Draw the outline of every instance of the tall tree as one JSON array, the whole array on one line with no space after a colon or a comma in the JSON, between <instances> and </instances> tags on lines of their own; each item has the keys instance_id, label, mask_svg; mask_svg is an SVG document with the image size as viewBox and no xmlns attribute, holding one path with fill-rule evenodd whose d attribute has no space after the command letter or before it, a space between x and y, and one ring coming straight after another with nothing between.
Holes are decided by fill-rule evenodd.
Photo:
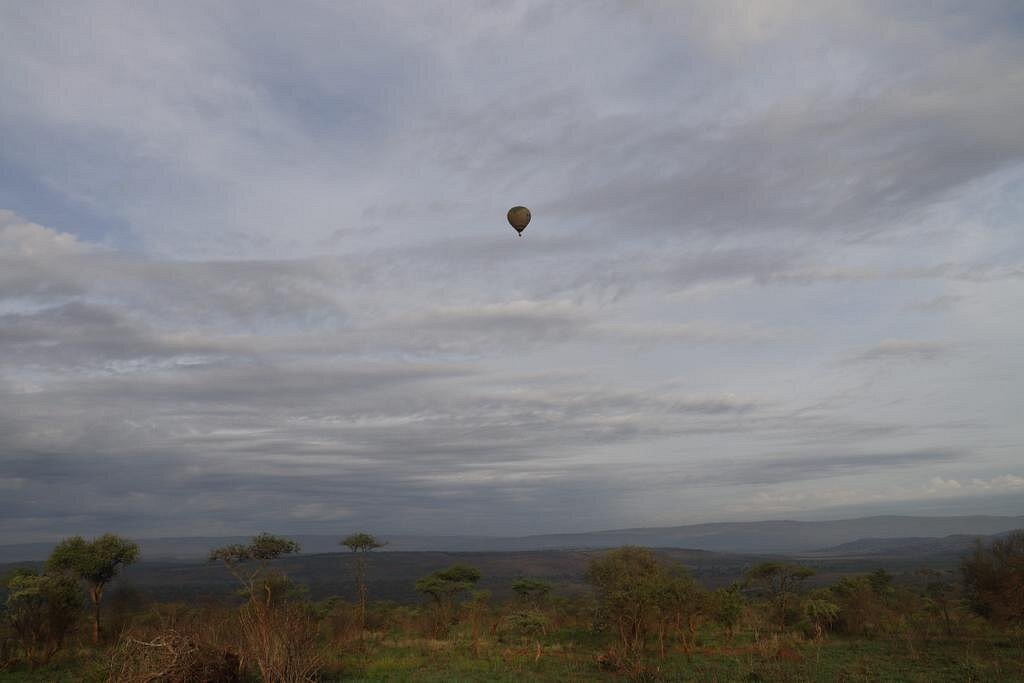
<instances>
[{"instance_id":1,"label":"tall tree","mask_svg":"<svg viewBox=\"0 0 1024 683\"><path fill-rule=\"evenodd\" d=\"M987 544L978 541L974 552L963 561L961 568L966 596L974 610L981 615L1000 622L1024 623L1024 530L1016 530Z\"/></svg>"},{"instance_id":2,"label":"tall tree","mask_svg":"<svg viewBox=\"0 0 1024 683\"><path fill-rule=\"evenodd\" d=\"M313 680L321 664L317 643L317 623L307 606L295 600L295 587L281 570L270 567L273 561L300 551L300 544L290 539L262 532L246 544L231 544L210 551L209 563L220 562L239 582L249 600L239 608L239 623L247 652L259 669L263 681L281 682Z\"/></svg>"},{"instance_id":3,"label":"tall tree","mask_svg":"<svg viewBox=\"0 0 1024 683\"><path fill-rule=\"evenodd\" d=\"M251 601L258 600L258 590L261 586L267 594L266 601L270 602L272 587L268 575L270 562L283 556L299 552L300 548L298 543L289 539L264 532L252 538L250 544L233 544L215 549L210 552L208 561L212 563L219 561L224 565L228 572L240 582L246 591Z\"/></svg>"},{"instance_id":4,"label":"tall tree","mask_svg":"<svg viewBox=\"0 0 1024 683\"><path fill-rule=\"evenodd\" d=\"M553 588L551 584L547 582L539 580L527 578L518 578L511 584L511 588L521 601L536 609L540 609L544 604Z\"/></svg>"},{"instance_id":5,"label":"tall tree","mask_svg":"<svg viewBox=\"0 0 1024 683\"><path fill-rule=\"evenodd\" d=\"M356 584L359 609L359 620L360 630L365 629L366 610L368 591L366 581L367 559L368 553L386 545L386 542L382 542L375 537L365 532L360 532L349 535L338 543L350 549L354 554L354 560L353 564Z\"/></svg>"},{"instance_id":6,"label":"tall tree","mask_svg":"<svg viewBox=\"0 0 1024 683\"><path fill-rule=\"evenodd\" d=\"M767 595L775 609L779 628L782 629L800 617L796 595L802 583L815 574L815 569L803 566L768 561L756 565L745 571L745 581L760 585Z\"/></svg>"},{"instance_id":7,"label":"tall tree","mask_svg":"<svg viewBox=\"0 0 1024 683\"><path fill-rule=\"evenodd\" d=\"M481 572L476 567L460 564L454 564L443 570L438 571L420 579L415 582L415 590L432 598L435 606L437 619L436 629L438 633L451 624L455 605L458 596L474 587L481 578Z\"/></svg>"},{"instance_id":8,"label":"tall tree","mask_svg":"<svg viewBox=\"0 0 1024 683\"><path fill-rule=\"evenodd\" d=\"M48 568L53 571L66 572L79 578L88 584L90 598L93 606L93 642L100 643L100 607L104 589L117 575L123 567L132 564L139 558L139 548L137 544L114 534L105 534L88 542L79 535L63 541L55 547L48 561Z\"/></svg>"},{"instance_id":9,"label":"tall tree","mask_svg":"<svg viewBox=\"0 0 1024 683\"><path fill-rule=\"evenodd\" d=\"M665 584L669 577L668 571L650 549L634 546L625 546L606 553L590 562L587 573L587 578L594 588L600 609L599 616L618 637L618 657L633 666L638 674L644 667L644 656L647 637L657 620Z\"/></svg>"}]
</instances>

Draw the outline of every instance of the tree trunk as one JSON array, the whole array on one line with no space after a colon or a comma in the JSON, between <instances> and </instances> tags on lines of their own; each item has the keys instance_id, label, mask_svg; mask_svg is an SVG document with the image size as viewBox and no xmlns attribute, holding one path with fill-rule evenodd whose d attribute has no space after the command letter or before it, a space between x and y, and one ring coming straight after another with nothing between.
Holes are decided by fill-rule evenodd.
<instances>
[{"instance_id":1,"label":"tree trunk","mask_svg":"<svg viewBox=\"0 0 1024 683\"><path fill-rule=\"evenodd\" d=\"M365 630L367 595L367 589L365 581L366 563L365 559L358 552L355 563L358 600L358 618L360 634Z\"/></svg>"},{"instance_id":2,"label":"tree trunk","mask_svg":"<svg viewBox=\"0 0 1024 683\"><path fill-rule=\"evenodd\" d=\"M93 640L94 644L98 645L100 641L100 603L102 592L102 588L97 586L90 587L90 597L93 604Z\"/></svg>"}]
</instances>

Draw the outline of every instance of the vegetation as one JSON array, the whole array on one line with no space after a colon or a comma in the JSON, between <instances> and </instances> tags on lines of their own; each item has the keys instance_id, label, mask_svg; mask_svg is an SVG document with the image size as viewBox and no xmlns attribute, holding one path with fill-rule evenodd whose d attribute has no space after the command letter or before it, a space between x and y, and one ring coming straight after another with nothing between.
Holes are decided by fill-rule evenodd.
<instances>
[{"instance_id":1,"label":"vegetation","mask_svg":"<svg viewBox=\"0 0 1024 683\"><path fill-rule=\"evenodd\" d=\"M52 572L62 572L80 579L87 583L89 588L89 595L93 608L93 643L98 644L100 640L100 607L104 590L108 583L115 578L123 566L132 564L137 560L139 553L138 545L114 534L106 534L88 542L79 536L64 540L54 549L47 563L48 569Z\"/></svg>"},{"instance_id":2,"label":"vegetation","mask_svg":"<svg viewBox=\"0 0 1024 683\"><path fill-rule=\"evenodd\" d=\"M435 608L434 631L435 635L439 635L449 627L454 621L456 602L459 596L472 589L481 578L481 572L474 567L460 564L456 564L442 571L435 572L418 580L415 585L417 591L430 597Z\"/></svg>"},{"instance_id":3,"label":"vegetation","mask_svg":"<svg viewBox=\"0 0 1024 683\"><path fill-rule=\"evenodd\" d=\"M22 569L12 574L4 583L8 593L6 603L5 617L29 664L33 666L46 663L54 656L74 630L82 609L82 598L77 581L65 575L48 573L40 574Z\"/></svg>"},{"instance_id":4,"label":"vegetation","mask_svg":"<svg viewBox=\"0 0 1024 683\"><path fill-rule=\"evenodd\" d=\"M973 554L963 565L968 600L978 613L995 620L1006 623L1024 623L1024 530L1011 533L1004 538L996 540L986 547L979 542Z\"/></svg>"},{"instance_id":5,"label":"vegetation","mask_svg":"<svg viewBox=\"0 0 1024 683\"><path fill-rule=\"evenodd\" d=\"M248 545L236 544L212 550L209 558L210 562L220 561L240 583L247 601L239 608L238 621L241 632L241 650L247 659L256 663L262 680L286 683L310 680L320 668L321 660L317 645L318 623L312 611L301 598L303 593L281 572L270 566L272 561L299 551L299 545L289 539L263 533L254 537ZM231 649L225 649L224 660L240 659Z\"/></svg>"},{"instance_id":6,"label":"vegetation","mask_svg":"<svg viewBox=\"0 0 1024 683\"><path fill-rule=\"evenodd\" d=\"M508 581L499 596L478 586L485 578L479 568L464 562L428 574L413 583L424 599L418 605L364 600L366 573L358 574L354 601L337 596L315 600L284 571L299 546L289 539L262 533L247 543L212 550L210 561L222 565L240 590L232 597L173 602L150 601L125 587L112 589L105 617L109 643L94 643L88 636L97 619L82 608L97 583L106 587L136 553L90 555L81 549L87 542L62 543L43 573L21 569L5 578L0 646L0 679L19 681L273 681L345 680L468 681L571 680L820 681L949 681L1024 680L1024 619L1018 601L1024 564L1024 534L1014 534L974 550L956 571L876 571L824 581L811 567L772 561L749 566L742 580L710 591L664 554L636 546L592 554L586 576L591 588L584 594L526 575ZM118 562L85 566L80 557L121 558ZM380 556L381 567L394 556Z\"/></svg>"},{"instance_id":7,"label":"vegetation","mask_svg":"<svg viewBox=\"0 0 1024 683\"><path fill-rule=\"evenodd\" d=\"M366 607L368 596L368 591L366 582L367 560L367 554L371 551L385 546L386 543L365 532L360 532L348 536L339 542L355 554L356 560L354 564L354 570L357 589L357 598L359 606L359 620L361 629L365 628Z\"/></svg>"}]
</instances>

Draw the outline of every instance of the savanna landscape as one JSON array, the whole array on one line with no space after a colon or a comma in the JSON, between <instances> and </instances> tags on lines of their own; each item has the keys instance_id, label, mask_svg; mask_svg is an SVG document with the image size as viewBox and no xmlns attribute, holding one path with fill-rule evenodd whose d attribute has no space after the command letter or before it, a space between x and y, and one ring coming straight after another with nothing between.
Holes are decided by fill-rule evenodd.
<instances>
[{"instance_id":1,"label":"savanna landscape","mask_svg":"<svg viewBox=\"0 0 1024 683\"><path fill-rule=\"evenodd\" d=\"M348 681L1024 682L1024 0L0 0L0 683L282 683Z\"/></svg>"},{"instance_id":2,"label":"savanna landscape","mask_svg":"<svg viewBox=\"0 0 1024 683\"><path fill-rule=\"evenodd\" d=\"M884 553L863 547L796 558L626 546L611 549L498 552L388 552L385 541L362 531L338 540L348 552L301 556L297 542L267 533L211 550L205 564L184 561L139 563L139 545L114 535L63 541L43 564L31 563L9 570L4 582L1 676L6 680L140 682L144 681L479 680L867 681L871 680L950 681L1024 680L1024 602L1024 531L1009 531L988 538L888 539ZM918 546L909 554L898 549L912 539Z\"/></svg>"}]
</instances>

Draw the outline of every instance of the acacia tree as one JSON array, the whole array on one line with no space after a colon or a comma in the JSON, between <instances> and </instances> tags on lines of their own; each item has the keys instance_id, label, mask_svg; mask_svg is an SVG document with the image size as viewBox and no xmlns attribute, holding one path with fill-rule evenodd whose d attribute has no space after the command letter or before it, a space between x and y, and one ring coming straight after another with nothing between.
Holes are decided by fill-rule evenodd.
<instances>
[{"instance_id":1,"label":"acacia tree","mask_svg":"<svg viewBox=\"0 0 1024 683\"><path fill-rule=\"evenodd\" d=\"M359 532L348 536L338 543L347 547L354 553L354 561L353 565L357 590L357 595L359 607L359 624L361 630L365 628L366 608L368 593L366 582L367 556L370 551L386 546L386 542L382 542L375 537L365 532Z\"/></svg>"},{"instance_id":2,"label":"acacia tree","mask_svg":"<svg viewBox=\"0 0 1024 683\"><path fill-rule=\"evenodd\" d=\"M674 631L683 648L688 652L695 646L697 632L710 610L711 605L706 591L700 587L694 579L681 569L675 568L670 570L666 568L657 593L659 617L659 650L662 657L666 654L665 644L667 631Z\"/></svg>"},{"instance_id":3,"label":"acacia tree","mask_svg":"<svg viewBox=\"0 0 1024 683\"><path fill-rule=\"evenodd\" d=\"M81 613L82 603L81 591L74 577L64 574L40 574L27 570L17 570L4 582L7 593L4 618L11 627L30 665L45 663L60 649L68 635L73 631Z\"/></svg>"},{"instance_id":4,"label":"acacia tree","mask_svg":"<svg viewBox=\"0 0 1024 683\"><path fill-rule=\"evenodd\" d=\"M814 569L798 565L773 562L763 562L747 570L744 577L748 583L754 583L760 585L769 598L777 613L778 627L783 628L800 616L794 598L801 584L816 573Z\"/></svg>"},{"instance_id":5,"label":"acacia tree","mask_svg":"<svg viewBox=\"0 0 1024 683\"><path fill-rule=\"evenodd\" d=\"M139 549L137 544L114 534L105 534L88 542L79 535L63 541L55 547L47 563L48 569L58 572L65 572L88 583L89 594L93 607L93 641L98 644L100 639L100 607L104 589L117 575L123 567L132 564L138 559Z\"/></svg>"},{"instance_id":6,"label":"acacia tree","mask_svg":"<svg viewBox=\"0 0 1024 683\"><path fill-rule=\"evenodd\" d=\"M552 590L553 586L547 582L539 580L527 578L518 578L511 584L511 588L521 601L535 609L539 609L543 606Z\"/></svg>"},{"instance_id":7,"label":"acacia tree","mask_svg":"<svg viewBox=\"0 0 1024 683\"><path fill-rule=\"evenodd\" d=\"M299 544L292 540L267 533L262 533L252 538L249 544L234 544L215 549L209 554L209 563L221 562L230 574L239 581L248 597L247 603L242 606L239 613L240 623L247 648L259 669L263 681L312 681L322 664L316 645L317 631L316 620L304 606L281 600L281 594L292 586L283 573L273 571L270 565L273 560L299 551Z\"/></svg>"},{"instance_id":8,"label":"acacia tree","mask_svg":"<svg viewBox=\"0 0 1024 683\"><path fill-rule=\"evenodd\" d=\"M270 562L283 556L299 552L300 548L298 543L289 539L264 532L252 538L250 544L234 544L218 548L211 551L208 558L209 563L221 562L230 574L240 582L251 601L257 601L259 589L264 591L265 602L269 605L273 595L273 584L270 580Z\"/></svg>"},{"instance_id":9,"label":"acacia tree","mask_svg":"<svg viewBox=\"0 0 1024 683\"><path fill-rule=\"evenodd\" d=\"M953 636L954 624L954 616L960 606L961 600L957 594L956 587L952 582L947 580L948 576L946 572L939 570L927 568L921 568L916 573L925 578L924 594L926 606L941 617L945 633L947 637Z\"/></svg>"},{"instance_id":10,"label":"acacia tree","mask_svg":"<svg viewBox=\"0 0 1024 683\"><path fill-rule=\"evenodd\" d=\"M432 599L436 610L436 631L451 624L455 603L459 595L473 588L481 578L481 572L476 567L460 564L454 564L444 570L440 570L420 579L415 582L415 590L428 596Z\"/></svg>"},{"instance_id":11,"label":"acacia tree","mask_svg":"<svg viewBox=\"0 0 1024 683\"><path fill-rule=\"evenodd\" d=\"M625 546L609 552L591 561L587 573L588 580L594 587L600 608L599 616L607 625L611 626L618 637L619 658L632 664L638 671L642 670L647 637L651 630L657 623L659 607L668 575L666 569L650 549L634 546Z\"/></svg>"},{"instance_id":12,"label":"acacia tree","mask_svg":"<svg viewBox=\"0 0 1024 683\"><path fill-rule=\"evenodd\" d=\"M734 639L736 627L743 613L744 604L741 584L733 583L727 588L720 588L713 593L710 598L710 605L714 620L725 629L726 635L730 642Z\"/></svg>"},{"instance_id":13,"label":"acacia tree","mask_svg":"<svg viewBox=\"0 0 1024 683\"><path fill-rule=\"evenodd\" d=\"M510 623L514 624L514 628L526 634L531 634L535 628L543 633L547 632L547 620L544 610L553 587L550 583L536 579L526 578L518 578L511 584L511 588L518 598L525 610L515 612L510 617ZM538 640L538 653L540 652Z\"/></svg>"}]
</instances>

